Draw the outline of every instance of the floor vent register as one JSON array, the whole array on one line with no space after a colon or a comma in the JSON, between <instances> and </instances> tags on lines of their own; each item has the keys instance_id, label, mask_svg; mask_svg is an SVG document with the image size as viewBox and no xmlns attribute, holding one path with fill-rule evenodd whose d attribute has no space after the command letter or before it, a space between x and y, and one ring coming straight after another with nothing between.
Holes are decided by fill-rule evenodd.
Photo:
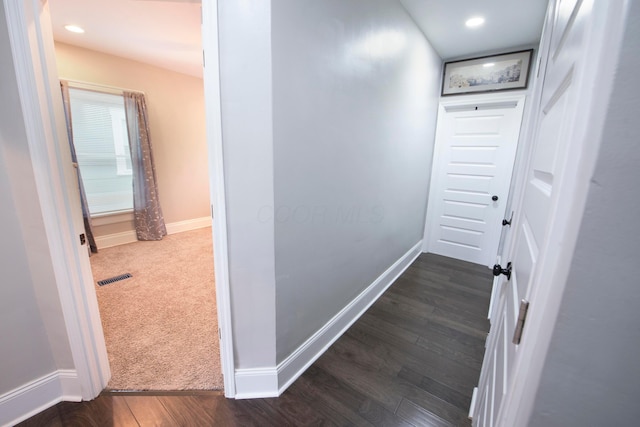
<instances>
[{"instance_id":1,"label":"floor vent register","mask_svg":"<svg viewBox=\"0 0 640 427\"><path fill-rule=\"evenodd\" d=\"M120 275L99 281L96 283L100 286L108 285L109 284L127 279L127 278L131 278L133 276L129 273L128 273Z\"/></svg>"}]
</instances>

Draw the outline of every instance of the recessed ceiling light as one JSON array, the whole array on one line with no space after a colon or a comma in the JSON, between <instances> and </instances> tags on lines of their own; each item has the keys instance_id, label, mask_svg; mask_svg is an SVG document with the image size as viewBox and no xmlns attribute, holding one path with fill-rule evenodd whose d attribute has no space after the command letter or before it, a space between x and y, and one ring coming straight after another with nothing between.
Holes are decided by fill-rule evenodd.
<instances>
[{"instance_id":1,"label":"recessed ceiling light","mask_svg":"<svg viewBox=\"0 0 640 427\"><path fill-rule=\"evenodd\" d=\"M76 25L66 25L64 28L69 31L75 33L84 33L85 31L84 29Z\"/></svg>"},{"instance_id":2,"label":"recessed ceiling light","mask_svg":"<svg viewBox=\"0 0 640 427\"><path fill-rule=\"evenodd\" d=\"M483 17L472 17L465 22L466 27L474 28L480 26L484 24L485 20Z\"/></svg>"},{"instance_id":3,"label":"recessed ceiling light","mask_svg":"<svg viewBox=\"0 0 640 427\"><path fill-rule=\"evenodd\" d=\"M488 63L484 63L483 66L484 67L492 67L496 64L495 63L491 63L492 62Z\"/></svg>"}]
</instances>

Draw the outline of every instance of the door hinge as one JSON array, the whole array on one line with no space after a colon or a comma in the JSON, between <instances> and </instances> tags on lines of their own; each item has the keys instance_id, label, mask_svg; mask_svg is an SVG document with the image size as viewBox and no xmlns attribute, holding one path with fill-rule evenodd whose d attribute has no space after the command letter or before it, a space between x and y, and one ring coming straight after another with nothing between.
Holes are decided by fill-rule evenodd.
<instances>
[{"instance_id":1,"label":"door hinge","mask_svg":"<svg viewBox=\"0 0 640 427\"><path fill-rule=\"evenodd\" d=\"M222 329L218 328L219 335L219 339L222 340L221 330Z\"/></svg>"},{"instance_id":2,"label":"door hinge","mask_svg":"<svg viewBox=\"0 0 640 427\"><path fill-rule=\"evenodd\" d=\"M522 298L520 306L518 317L516 325L512 342L517 345L520 344L521 339L524 325L528 311L529 306L529 302Z\"/></svg>"},{"instance_id":3,"label":"door hinge","mask_svg":"<svg viewBox=\"0 0 640 427\"><path fill-rule=\"evenodd\" d=\"M212 204L211 207L211 218L214 219L214 209Z\"/></svg>"}]
</instances>

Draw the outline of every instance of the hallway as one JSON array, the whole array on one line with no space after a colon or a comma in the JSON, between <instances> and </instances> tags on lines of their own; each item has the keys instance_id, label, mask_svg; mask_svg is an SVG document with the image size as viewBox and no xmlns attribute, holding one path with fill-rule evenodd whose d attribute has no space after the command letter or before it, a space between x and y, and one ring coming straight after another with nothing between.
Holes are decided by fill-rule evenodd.
<instances>
[{"instance_id":1,"label":"hallway","mask_svg":"<svg viewBox=\"0 0 640 427\"><path fill-rule=\"evenodd\" d=\"M484 351L484 340L489 328L487 316L492 279L490 270L485 267L431 254L422 254L359 320L278 399L231 400L215 392L148 394L104 394L92 401L80 403L61 403L26 421L20 426L97 425L219 425L223 426L312 425L363 425L470 426L467 416L473 387L477 385Z\"/></svg>"}]
</instances>

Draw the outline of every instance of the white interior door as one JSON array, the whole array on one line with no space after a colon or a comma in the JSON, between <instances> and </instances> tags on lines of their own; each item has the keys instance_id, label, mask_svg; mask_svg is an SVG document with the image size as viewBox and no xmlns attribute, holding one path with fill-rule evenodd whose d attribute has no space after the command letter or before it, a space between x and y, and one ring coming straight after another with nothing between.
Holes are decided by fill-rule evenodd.
<instances>
[{"instance_id":1,"label":"white interior door","mask_svg":"<svg viewBox=\"0 0 640 427\"><path fill-rule=\"evenodd\" d=\"M574 183L572 163L583 142L575 136L576 128L583 126L584 112L590 109L581 99L584 83L583 72L599 61L589 55L590 41L597 40L587 32L594 14L592 1L586 0L557 0L550 9L543 36L542 63L546 65L544 76L537 84L533 121L534 128L530 142L531 148L523 182L514 199L514 227L509 236L509 253L503 260L512 262L512 274L509 281L503 276L497 282L500 297L492 323L480 379L475 406L473 410L473 426L513 425L504 407L505 395L513 396L516 385L514 366L526 366L522 361L526 347L512 343L521 299L526 299L533 306L541 289L550 287L553 280L552 271L557 271L557 256L553 251L556 246L567 245L564 227L559 223L565 220L571 223L571 218L563 219L558 217L559 210L565 210L571 203L567 196L572 194L578 186ZM527 327L533 314L531 310L523 331L522 340L527 338ZM539 300L538 313L545 312ZM595 31L605 31L598 27Z\"/></svg>"},{"instance_id":2,"label":"white interior door","mask_svg":"<svg viewBox=\"0 0 640 427\"><path fill-rule=\"evenodd\" d=\"M497 251L520 130L524 105L524 95L514 97L498 98L494 96L478 98L473 101L440 103L436 135L436 144L427 217L427 252L434 253L479 264L493 265Z\"/></svg>"}]
</instances>

